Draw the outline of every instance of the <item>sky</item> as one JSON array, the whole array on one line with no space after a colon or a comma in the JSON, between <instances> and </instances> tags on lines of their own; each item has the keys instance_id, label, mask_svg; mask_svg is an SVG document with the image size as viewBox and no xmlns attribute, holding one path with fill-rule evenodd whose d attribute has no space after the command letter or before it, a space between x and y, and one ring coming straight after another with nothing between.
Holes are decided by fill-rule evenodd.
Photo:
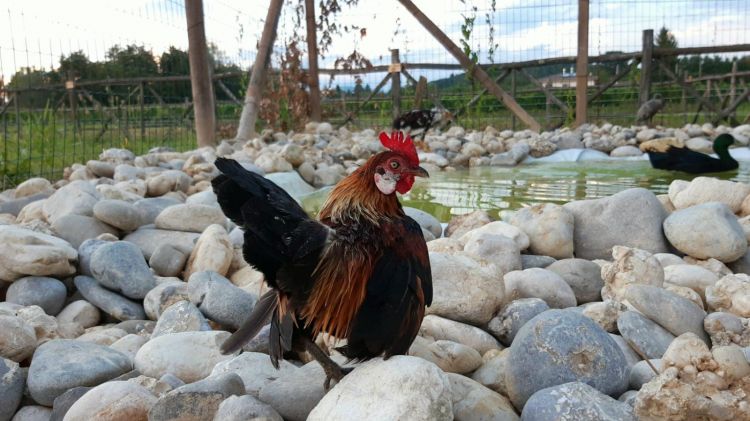
<instances>
[{"instance_id":1,"label":"sky","mask_svg":"<svg viewBox=\"0 0 750 421\"><path fill-rule=\"evenodd\" d=\"M104 60L106 52L113 45L142 44L158 56L171 46L187 49L187 37L183 0L65 0L0 0L0 76L7 82L16 70L23 67L50 69L58 66L60 56L81 50L93 61ZM479 53L480 62L509 62L576 54L577 0L496 0L495 10L491 6L492 0L414 0L416 4L457 43L462 39L461 24L475 16L473 31L468 42L472 49ZM614 50L633 51L640 49L642 29L668 27L682 47L750 43L750 0L590 0L589 55L595 55ZM357 30L337 37L321 62L320 67L332 67L336 57L348 55L356 49L376 65L390 61L389 49L399 48L404 62L457 63L396 0L360 0L355 8L344 8L337 20L340 26L366 27L366 36L361 37ZM252 64L268 6L269 0L204 0L206 37L224 52L229 60L246 68ZM286 6L280 23L275 51L280 54L285 39L295 32L306 30L293 23L293 8ZM447 76L446 72L431 72L429 79ZM489 56L491 44L496 44L495 53ZM378 80L384 75L372 75Z\"/></svg>"}]
</instances>

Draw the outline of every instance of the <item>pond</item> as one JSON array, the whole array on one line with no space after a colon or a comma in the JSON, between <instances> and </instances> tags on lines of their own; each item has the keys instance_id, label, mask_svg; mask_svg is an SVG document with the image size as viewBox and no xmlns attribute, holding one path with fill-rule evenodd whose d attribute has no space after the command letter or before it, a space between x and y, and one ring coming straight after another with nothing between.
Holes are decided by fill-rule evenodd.
<instances>
[{"instance_id":1,"label":"pond","mask_svg":"<svg viewBox=\"0 0 750 421\"><path fill-rule=\"evenodd\" d=\"M602 161L535 163L523 164L516 167L480 167L430 173L430 179L418 179L410 193L402 198L402 204L429 212L442 222L448 222L452 216L467 213L478 209L487 210L495 219L501 210L512 210L540 203L553 203L562 204L573 200L601 198L635 186L645 188L657 194L667 193L669 185L675 179L691 180L696 175L652 169L648 160L608 160ZM707 175L723 179L750 183L750 161L741 161L739 170ZM303 200L303 204L308 211L317 212L328 192L324 190Z\"/></svg>"}]
</instances>

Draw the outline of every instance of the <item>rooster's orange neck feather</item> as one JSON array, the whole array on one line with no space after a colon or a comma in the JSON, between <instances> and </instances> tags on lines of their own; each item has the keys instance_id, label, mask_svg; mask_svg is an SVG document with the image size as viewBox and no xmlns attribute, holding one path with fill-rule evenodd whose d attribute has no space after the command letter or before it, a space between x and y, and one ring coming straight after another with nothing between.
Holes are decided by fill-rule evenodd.
<instances>
[{"instance_id":1,"label":"rooster's orange neck feather","mask_svg":"<svg viewBox=\"0 0 750 421\"><path fill-rule=\"evenodd\" d=\"M378 156L375 156L362 166L335 186L321 210L318 219L330 225L346 224L350 222L365 220L378 226L381 220L402 217L404 213L395 194L386 195L380 192L375 184L374 179Z\"/></svg>"}]
</instances>

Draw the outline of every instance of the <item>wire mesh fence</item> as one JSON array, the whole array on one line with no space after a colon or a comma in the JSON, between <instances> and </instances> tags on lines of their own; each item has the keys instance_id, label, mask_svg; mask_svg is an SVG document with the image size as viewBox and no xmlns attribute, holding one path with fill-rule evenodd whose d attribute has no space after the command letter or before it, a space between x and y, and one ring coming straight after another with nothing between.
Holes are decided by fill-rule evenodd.
<instances>
[{"instance_id":1,"label":"wire mesh fence","mask_svg":"<svg viewBox=\"0 0 750 421\"><path fill-rule=\"evenodd\" d=\"M68 165L94 158L106 147L125 147L139 154L159 145L184 150L195 147L187 57L187 33L184 2L176 0L156 0L122 3L73 1L62 4L33 0L3 4L0 25L0 166L3 190L33 175L57 180ZM661 57L660 61L684 83L676 83L660 66L654 66L651 91L664 97L666 106L653 122L670 126L711 120L704 105L684 85L696 90L704 100L722 109L741 99L750 70L750 53L741 47L750 44L750 3L745 0L590 0L589 5L589 95L600 94L589 104L588 121L598 123L632 124L639 102L641 66L636 56L598 62L592 58L642 51L643 30L653 29L656 48L739 46L730 52ZM395 48L406 72L401 75L400 108L403 112L416 106L417 81L425 77L427 92L420 107L427 108L439 105L459 114L456 123L465 127L524 128L523 124L494 96L481 93L485 90L397 1L361 0L355 2L339 1L342 11L327 15L335 30L318 13L319 41L331 32L330 44L320 55L323 118L337 125L381 129L391 125L394 105L388 69ZM575 106L575 59L578 49L578 0L444 0L439 3L424 0L415 2L439 28L546 129L573 123ZM204 2L205 23L213 67L219 138L232 138L269 1L212 0ZM274 71L267 86L277 112L262 114L259 127L299 130L306 121L290 113L292 99L283 97L278 70L291 65L289 45L301 39L300 0L288 0L281 18L271 64ZM745 120L750 108L746 99L734 111L737 123ZM300 70L308 69L304 43L296 43ZM362 70L340 71L353 63Z\"/></svg>"}]
</instances>

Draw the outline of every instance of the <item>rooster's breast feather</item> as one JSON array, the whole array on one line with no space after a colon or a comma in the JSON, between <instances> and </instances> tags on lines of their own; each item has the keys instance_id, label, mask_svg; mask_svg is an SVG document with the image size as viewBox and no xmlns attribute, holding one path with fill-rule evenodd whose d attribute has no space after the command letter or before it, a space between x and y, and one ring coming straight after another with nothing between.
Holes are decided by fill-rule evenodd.
<instances>
[{"instance_id":1,"label":"rooster's breast feather","mask_svg":"<svg viewBox=\"0 0 750 421\"><path fill-rule=\"evenodd\" d=\"M397 222L384 226L385 246L379 258L375 263L367 284L366 295L352 323L346 346L341 348L342 353L349 358L358 359L365 359L375 355L383 354L387 357L406 353L419 330L426 306L430 306L432 299L432 280L428 252L420 226L411 217L405 216Z\"/></svg>"}]
</instances>

